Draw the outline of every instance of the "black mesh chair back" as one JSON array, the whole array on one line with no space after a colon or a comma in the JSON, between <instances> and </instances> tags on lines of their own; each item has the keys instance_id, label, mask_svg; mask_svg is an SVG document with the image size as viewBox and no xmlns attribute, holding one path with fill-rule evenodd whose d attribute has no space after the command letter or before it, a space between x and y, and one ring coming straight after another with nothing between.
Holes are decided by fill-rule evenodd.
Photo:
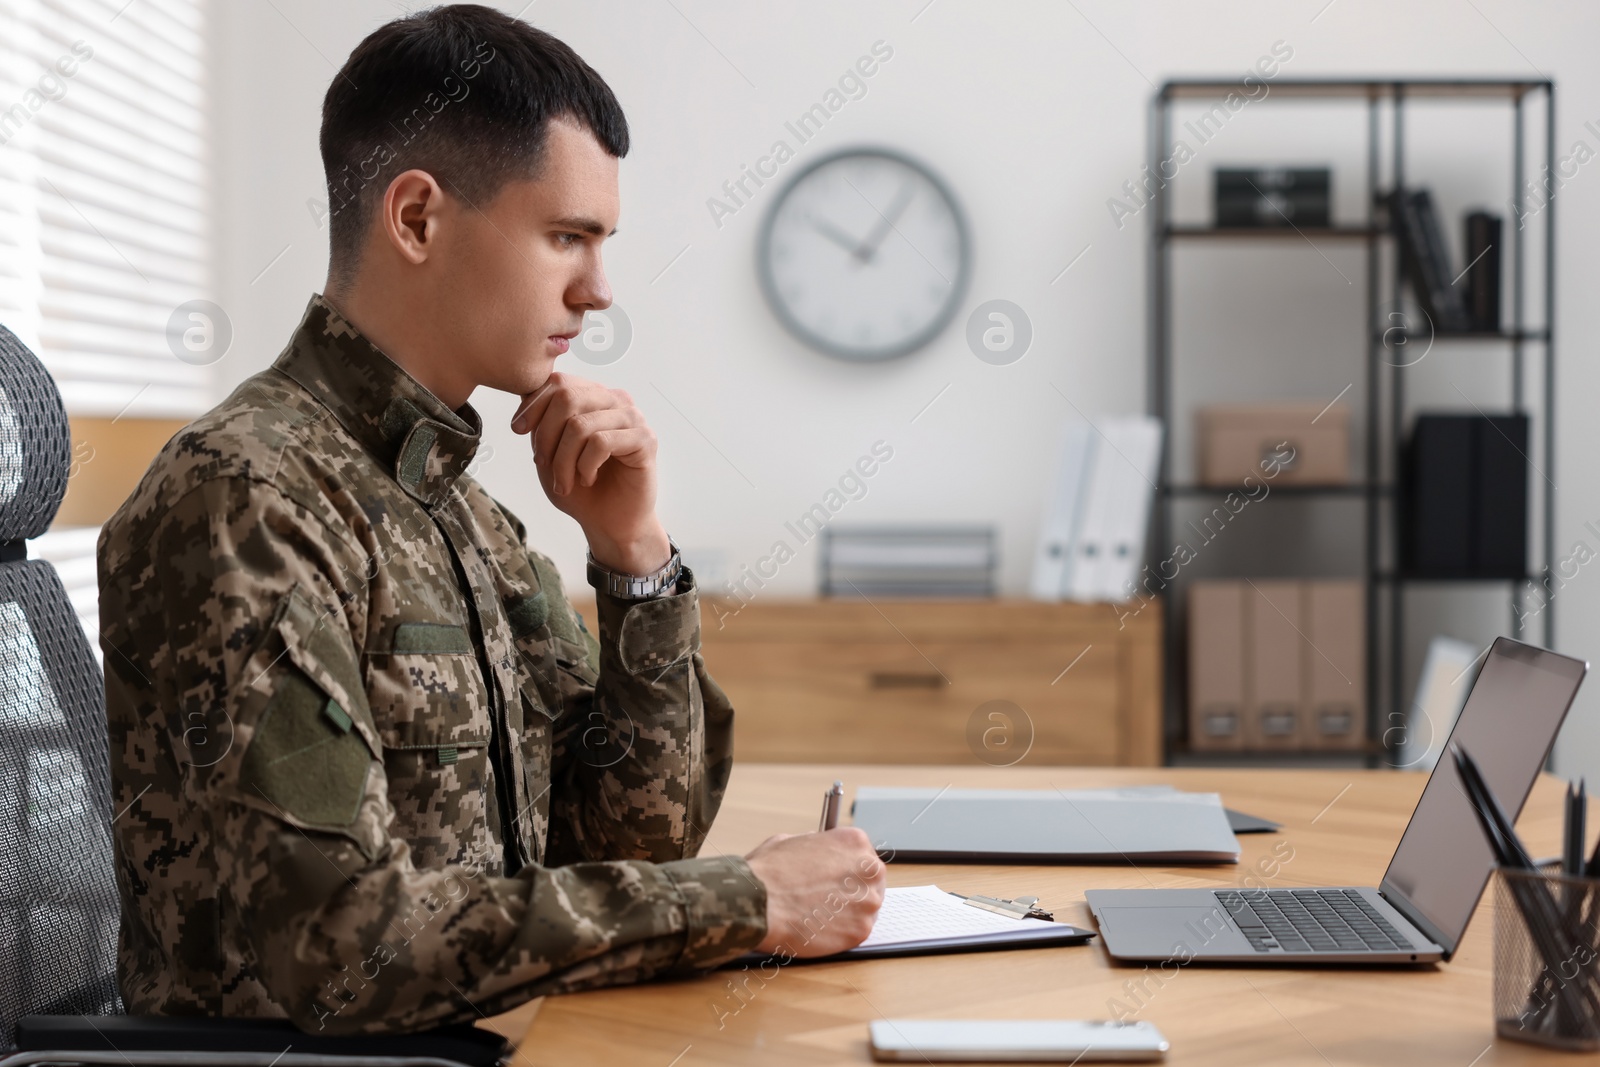
<instances>
[{"instance_id":1,"label":"black mesh chair back","mask_svg":"<svg viewBox=\"0 0 1600 1067\"><path fill-rule=\"evenodd\" d=\"M115 978L118 908L112 861L110 772L101 670L53 565L26 559L25 541L47 530L65 493L70 459L70 432L60 395L41 363L11 332L0 326L0 1052L12 1050L16 1022L26 1014L110 1015L121 1011Z\"/></svg>"}]
</instances>

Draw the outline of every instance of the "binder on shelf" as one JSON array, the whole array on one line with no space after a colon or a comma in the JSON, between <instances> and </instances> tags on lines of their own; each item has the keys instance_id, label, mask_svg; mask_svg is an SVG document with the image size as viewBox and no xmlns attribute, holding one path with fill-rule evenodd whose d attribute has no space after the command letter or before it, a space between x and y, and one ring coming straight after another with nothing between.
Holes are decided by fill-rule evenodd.
<instances>
[{"instance_id":1,"label":"binder on shelf","mask_svg":"<svg viewBox=\"0 0 1600 1067\"><path fill-rule=\"evenodd\" d=\"M1307 681L1306 745L1311 748L1336 750L1361 748L1366 736L1364 589L1359 580L1319 580L1306 583L1303 606L1305 611L1303 626L1306 636L1303 652Z\"/></svg>"},{"instance_id":2,"label":"binder on shelf","mask_svg":"<svg viewBox=\"0 0 1600 1067\"><path fill-rule=\"evenodd\" d=\"M1407 572L1419 576L1470 578L1521 578L1526 571L1527 537L1529 420L1525 414L1419 414L1403 458L1401 562Z\"/></svg>"},{"instance_id":3,"label":"binder on shelf","mask_svg":"<svg viewBox=\"0 0 1600 1067\"><path fill-rule=\"evenodd\" d=\"M1073 563L1088 481L1088 466L1093 453L1093 429L1086 423L1074 423L1067 426L1059 456L1055 479L1047 496L1030 582L1030 594L1036 600L1059 601L1067 585Z\"/></svg>"},{"instance_id":4,"label":"binder on shelf","mask_svg":"<svg viewBox=\"0 0 1600 1067\"><path fill-rule=\"evenodd\" d=\"M1241 581L1195 581L1188 590L1188 617L1189 675L1188 679L1190 748L1197 750L1237 750L1244 746L1243 724L1245 701L1244 593L1249 589Z\"/></svg>"},{"instance_id":5,"label":"binder on shelf","mask_svg":"<svg viewBox=\"0 0 1600 1067\"><path fill-rule=\"evenodd\" d=\"M1047 504L1029 589L1036 598L1045 600L1120 601L1131 596L1142 566L1151 505L1160 460L1161 422L1148 416L1117 416L1103 419L1097 427L1085 424L1069 427L1054 490Z\"/></svg>"},{"instance_id":6,"label":"binder on shelf","mask_svg":"<svg viewBox=\"0 0 1600 1067\"><path fill-rule=\"evenodd\" d=\"M1525 414L1479 416L1474 426L1475 486L1472 529L1475 534L1472 559L1473 570L1481 574L1520 578L1527 569L1528 480L1529 461L1526 457L1530 422Z\"/></svg>"},{"instance_id":7,"label":"binder on shelf","mask_svg":"<svg viewBox=\"0 0 1600 1067\"><path fill-rule=\"evenodd\" d=\"M1086 473L1087 483L1084 495L1084 511L1078 525L1078 537L1073 549L1062 592L1063 599L1090 602L1101 599L1106 569L1104 565L1112 541L1111 511L1115 494L1114 481L1124 475L1110 462L1116 455L1105 446L1104 438L1097 433L1093 439Z\"/></svg>"},{"instance_id":8,"label":"binder on shelf","mask_svg":"<svg viewBox=\"0 0 1600 1067\"><path fill-rule=\"evenodd\" d=\"M1466 215L1464 223L1465 233L1464 250L1467 263L1466 298L1469 326L1474 331L1495 332L1500 331L1501 291L1501 248L1502 218L1484 211L1475 211Z\"/></svg>"},{"instance_id":9,"label":"binder on shelf","mask_svg":"<svg viewBox=\"0 0 1600 1067\"><path fill-rule=\"evenodd\" d=\"M1158 475L1161 447L1161 423L1144 415L1105 420L1102 457L1116 474L1111 483L1106 550L1100 562L1101 580L1097 599L1123 601L1133 596L1143 561L1155 480Z\"/></svg>"},{"instance_id":10,"label":"binder on shelf","mask_svg":"<svg viewBox=\"0 0 1600 1067\"><path fill-rule=\"evenodd\" d=\"M1300 582L1259 580L1245 585L1248 652L1249 692L1245 721L1245 743L1251 749L1295 749L1303 746L1303 718L1302 634L1297 628L1302 617L1302 587Z\"/></svg>"},{"instance_id":11,"label":"binder on shelf","mask_svg":"<svg viewBox=\"0 0 1600 1067\"><path fill-rule=\"evenodd\" d=\"M1405 457L1406 486L1401 501L1405 516L1402 544L1402 563L1407 571L1417 574L1467 574L1471 568L1472 426L1468 417L1425 415L1417 418Z\"/></svg>"}]
</instances>

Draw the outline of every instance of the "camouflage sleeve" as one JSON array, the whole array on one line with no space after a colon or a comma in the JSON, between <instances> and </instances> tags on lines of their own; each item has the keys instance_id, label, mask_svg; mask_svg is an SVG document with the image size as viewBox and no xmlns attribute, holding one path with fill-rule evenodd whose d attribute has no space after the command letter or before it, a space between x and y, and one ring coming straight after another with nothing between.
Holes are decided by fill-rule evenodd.
<instances>
[{"instance_id":1,"label":"camouflage sleeve","mask_svg":"<svg viewBox=\"0 0 1600 1067\"><path fill-rule=\"evenodd\" d=\"M765 930L765 892L741 858L684 859L658 864L634 860L525 868L513 878L499 877L479 863L418 870L404 840L389 835L392 820L380 744L364 687L355 635L365 633L364 583L369 559L356 541L264 483L209 482L175 504L158 538L165 621L171 635L157 672L181 717L229 739L225 755L193 767L184 786L188 801L203 810L216 858L223 911L276 1003L304 1030L345 1033L407 1030L493 1015L542 994L620 983L720 963L759 941Z\"/></svg>"},{"instance_id":2,"label":"camouflage sleeve","mask_svg":"<svg viewBox=\"0 0 1600 1067\"><path fill-rule=\"evenodd\" d=\"M733 707L708 673L701 655L698 595L693 574L686 568L674 592L648 600L626 601L601 593L597 599L599 641L583 631L591 650L593 681L569 676L562 726L557 736L553 761L549 863L628 858L664 862L697 855L719 808L731 773ZM583 625L561 588L551 561L532 554L553 609L569 613L574 631Z\"/></svg>"}]
</instances>

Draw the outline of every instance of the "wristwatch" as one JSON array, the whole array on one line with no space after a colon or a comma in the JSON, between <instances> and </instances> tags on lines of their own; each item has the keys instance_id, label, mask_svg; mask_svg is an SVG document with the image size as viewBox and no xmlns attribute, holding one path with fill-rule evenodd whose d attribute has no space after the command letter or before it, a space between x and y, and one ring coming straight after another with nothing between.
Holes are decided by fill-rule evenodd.
<instances>
[{"instance_id":1,"label":"wristwatch","mask_svg":"<svg viewBox=\"0 0 1600 1067\"><path fill-rule=\"evenodd\" d=\"M669 535L670 558L665 565L650 574L639 576L614 572L598 564L591 553L587 553L587 581L597 590L617 598L627 600L640 600L653 598L675 586L683 569L680 551Z\"/></svg>"}]
</instances>

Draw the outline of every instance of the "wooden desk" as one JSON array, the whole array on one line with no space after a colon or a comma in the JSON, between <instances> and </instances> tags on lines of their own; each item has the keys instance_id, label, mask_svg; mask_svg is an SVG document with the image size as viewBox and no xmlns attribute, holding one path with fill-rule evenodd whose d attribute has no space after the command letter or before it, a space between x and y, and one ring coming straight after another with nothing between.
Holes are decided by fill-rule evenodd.
<instances>
[{"instance_id":1,"label":"wooden desk","mask_svg":"<svg viewBox=\"0 0 1600 1067\"><path fill-rule=\"evenodd\" d=\"M1485 1066L1557 1060L1561 1054L1495 1038L1490 1011L1492 888L1452 963L1409 969L1247 968L1192 964L1163 977L1157 967L1116 965L1099 945L785 967L765 983L754 977L741 1007L728 971L697 979L548 998L516 1016L534 1019L520 1045L519 1065L636 1064L645 1067L696 1067L703 1064L868 1064L867 1024L878 1017L967 1018L1111 1018L1116 999L1160 1027L1172 1043L1172 1064ZM890 885L937 884L948 890L1003 895L1034 892L1062 918L1092 928L1082 893L1096 887L1236 886L1252 875L1257 886L1377 885L1424 783L1424 775L1384 771L783 766L740 765L706 851L744 852L770 833L814 830L822 791L832 779L888 785L1042 788L1169 782L1184 789L1218 791L1230 806L1284 823L1282 833L1241 836L1244 857L1237 867L1154 868L891 865ZM1538 784L1524 814L1521 830L1535 854L1553 854L1559 839L1560 784L1547 776ZM1276 848L1289 857L1269 879L1258 868Z\"/></svg>"}]
</instances>

